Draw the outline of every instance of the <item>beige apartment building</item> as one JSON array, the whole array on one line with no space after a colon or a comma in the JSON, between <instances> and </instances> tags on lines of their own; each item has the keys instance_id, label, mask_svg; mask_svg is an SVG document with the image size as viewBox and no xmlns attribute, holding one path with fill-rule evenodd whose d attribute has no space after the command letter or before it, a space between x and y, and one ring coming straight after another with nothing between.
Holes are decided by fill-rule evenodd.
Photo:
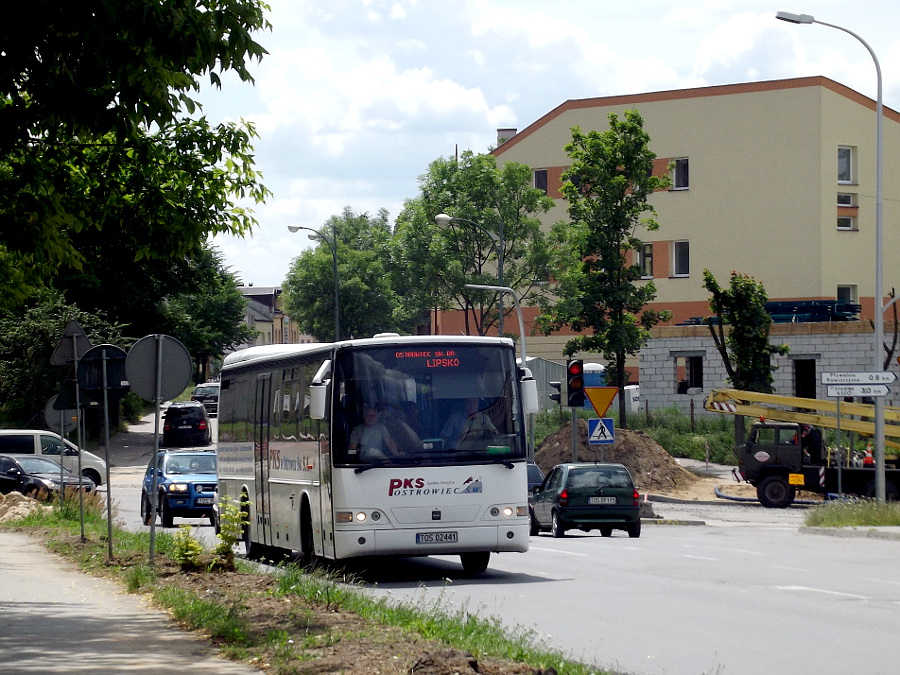
<instances>
[{"instance_id":1,"label":"beige apartment building","mask_svg":"<svg viewBox=\"0 0 900 675\"><path fill-rule=\"evenodd\" d=\"M666 380L660 387L663 393L722 385L687 372L693 362L713 373L718 356L702 344L707 328L675 325L709 314L708 295L701 282L706 268L725 286L734 270L762 281L770 300L837 300L860 305L859 321L845 322L847 331L835 324L792 327L809 333L852 334L864 363L831 363L826 338L810 338L780 372L779 392L809 391L822 368L871 369L873 354L870 320L878 304L874 300L876 157L875 101L825 77L811 77L782 80L566 101L521 131L500 129L495 156L500 164L513 160L534 168L535 183L557 201L555 207L541 219L547 225L567 217L565 200L560 195L561 175L570 162L564 150L574 128L603 131L608 127L608 114L633 109L640 111L660 171L672 170L672 187L651 197L660 227L655 233L637 233L647 244L638 256L648 279L652 278L658 290L656 307L673 311L672 327L656 329L653 340L695 337L690 348L669 350L683 355L663 358L665 374L671 364L675 386ZM884 108L884 168L883 251L885 292L900 285L900 113ZM567 336L529 337L529 353L558 361ZM639 379L635 362L632 380L641 379L641 394L649 393L643 352ZM892 313L886 313L886 331L893 330ZM847 347L836 347L836 359ZM696 386L683 387L687 379Z\"/></svg>"}]
</instances>

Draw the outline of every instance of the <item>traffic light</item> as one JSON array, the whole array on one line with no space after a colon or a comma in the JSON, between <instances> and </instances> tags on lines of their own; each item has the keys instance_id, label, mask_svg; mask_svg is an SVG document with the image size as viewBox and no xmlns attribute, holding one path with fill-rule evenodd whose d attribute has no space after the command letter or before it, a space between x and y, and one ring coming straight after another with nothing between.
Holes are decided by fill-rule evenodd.
<instances>
[{"instance_id":1,"label":"traffic light","mask_svg":"<svg viewBox=\"0 0 900 675\"><path fill-rule=\"evenodd\" d=\"M584 388L583 365L583 360L571 360L567 362L567 403L568 407L583 407L585 398Z\"/></svg>"},{"instance_id":2,"label":"traffic light","mask_svg":"<svg viewBox=\"0 0 900 675\"><path fill-rule=\"evenodd\" d=\"M554 401L561 404L561 381L550 381L548 383L551 388L555 390L555 393L550 393L549 398Z\"/></svg>"}]
</instances>

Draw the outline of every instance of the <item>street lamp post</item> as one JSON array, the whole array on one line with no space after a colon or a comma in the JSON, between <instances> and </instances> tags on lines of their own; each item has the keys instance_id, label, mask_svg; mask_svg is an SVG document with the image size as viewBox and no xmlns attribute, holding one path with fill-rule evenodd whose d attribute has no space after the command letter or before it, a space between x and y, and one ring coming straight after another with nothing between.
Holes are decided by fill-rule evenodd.
<instances>
[{"instance_id":1,"label":"street lamp post","mask_svg":"<svg viewBox=\"0 0 900 675\"><path fill-rule=\"evenodd\" d=\"M812 15L783 11L778 11L776 15L777 19L797 24L818 24L837 29L854 37L866 48L874 62L877 79L876 122L876 173L875 244L874 337L874 371L884 371L884 366L882 352L884 340L884 323L883 316L885 308L883 290L883 225L882 212L883 190L883 117L882 76L880 64L874 51L864 39L854 32L841 26L816 20ZM875 421L876 497L878 501L885 502L885 474L884 397L875 397Z\"/></svg>"},{"instance_id":2,"label":"street lamp post","mask_svg":"<svg viewBox=\"0 0 900 675\"><path fill-rule=\"evenodd\" d=\"M435 216L435 222L441 226L445 226L453 222L463 222L473 225L486 233L497 244L498 254L498 264L497 268L498 284L499 287L504 287L504 259L505 255L504 222L502 218L498 217L500 223L498 232L491 231L475 221L463 218L453 217L444 213L440 213ZM498 299L499 303L498 334L502 336L504 331L504 322L503 293L501 292Z\"/></svg>"},{"instance_id":3,"label":"street lamp post","mask_svg":"<svg viewBox=\"0 0 900 675\"><path fill-rule=\"evenodd\" d=\"M340 341L339 283L338 270L337 245L336 230L333 226L331 239L322 232L310 227L289 225L288 230L295 233L302 229L314 233L308 236L312 240L320 240L325 242L331 250L333 259L334 295L334 307L335 341Z\"/></svg>"}]
</instances>

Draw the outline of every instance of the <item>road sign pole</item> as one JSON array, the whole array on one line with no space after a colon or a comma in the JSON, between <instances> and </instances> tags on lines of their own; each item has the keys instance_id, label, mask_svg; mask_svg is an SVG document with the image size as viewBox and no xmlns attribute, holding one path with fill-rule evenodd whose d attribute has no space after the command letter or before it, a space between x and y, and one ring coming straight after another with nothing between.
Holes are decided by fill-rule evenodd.
<instances>
[{"instance_id":1,"label":"road sign pole","mask_svg":"<svg viewBox=\"0 0 900 675\"><path fill-rule=\"evenodd\" d=\"M107 354L104 348L102 356L102 382L103 394L105 457L106 462L107 508L108 557L111 562L113 555L112 509L111 507L112 499L110 480L110 468L109 445L110 441L109 424L109 406L108 387Z\"/></svg>"},{"instance_id":2,"label":"road sign pole","mask_svg":"<svg viewBox=\"0 0 900 675\"><path fill-rule=\"evenodd\" d=\"M77 460L78 474L80 478L82 474L82 455L81 455L83 444L82 421L80 398L80 389L77 376L75 380L76 420L76 424L77 432L76 437L78 449ZM84 504L84 491L79 489L79 505L81 536L81 543L86 542L85 527ZM76 374L79 366L79 352L77 346L78 334L72 334L74 361L74 366ZM107 500L109 500L109 487L107 484Z\"/></svg>"},{"instance_id":3,"label":"road sign pole","mask_svg":"<svg viewBox=\"0 0 900 675\"><path fill-rule=\"evenodd\" d=\"M572 460L573 463L578 462L577 439L577 408L573 407L571 409L571 423L572 429L571 438Z\"/></svg>"}]
</instances>

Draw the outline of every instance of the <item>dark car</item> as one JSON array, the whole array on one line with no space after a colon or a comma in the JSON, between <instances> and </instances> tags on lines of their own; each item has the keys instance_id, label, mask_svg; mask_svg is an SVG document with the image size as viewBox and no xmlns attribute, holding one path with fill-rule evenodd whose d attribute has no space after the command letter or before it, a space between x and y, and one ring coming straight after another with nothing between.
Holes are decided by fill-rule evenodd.
<instances>
[{"instance_id":1,"label":"dark car","mask_svg":"<svg viewBox=\"0 0 900 675\"><path fill-rule=\"evenodd\" d=\"M193 451L175 450L158 453L156 462L157 476L158 511L162 525L166 527L172 527L174 517L207 518L213 523L217 489L217 457L215 451ZM148 466L142 483L141 506L141 518L144 525L150 525L152 520L153 470L154 466L152 462Z\"/></svg>"},{"instance_id":2,"label":"dark car","mask_svg":"<svg viewBox=\"0 0 900 675\"><path fill-rule=\"evenodd\" d=\"M65 489L81 489L88 493L95 489L95 483L88 478L75 475L67 469L62 469L58 463L48 458L36 456L24 456L0 455L0 493L5 494L16 491L26 496L36 497L58 492L61 483Z\"/></svg>"},{"instance_id":3,"label":"dark car","mask_svg":"<svg viewBox=\"0 0 900 675\"><path fill-rule=\"evenodd\" d=\"M531 533L535 536L539 531L550 530L554 537L563 537L567 529L579 529L583 531L598 529L603 537L610 537L614 528L626 530L631 538L639 537L641 532L640 505L639 494L625 465L612 463L571 463L558 465L551 470L540 487L531 496Z\"/></svg>"},{"instance_id":4,"label":"dark car","mask_svg":"<svg viewBox=\"0 0 900 675\"><path fill-rule=\"evenodd\" d=\"M545 476L543 472L537 464L533 462L528 462L527 466L527 470L528 492L531 493L542 484Z\"/></svg>"},{"instance_id":5,"label":"dark car","mask_svg":"<svg viewBox=\"0 0 900 675\"><path fill-rule=\"evenodd\" d=\"M196 386L191 396L191 400L202 403L210 416L216 416L218 409L218 403L220 387L220 383L216 382L207 382Z\"/></svg>"},{"instance_id":6,"label":"dark car","mask_svg":"<svg viewBox=\"0 0 900 675\"><path fill-rule=\"evenodd\" d=\"M209 417L203 404L194 401L172 402L166 410L163 416L163 432L162 445L169 447L198 446L209 446L212 441Z\"/></svg>"}]
</instances>

